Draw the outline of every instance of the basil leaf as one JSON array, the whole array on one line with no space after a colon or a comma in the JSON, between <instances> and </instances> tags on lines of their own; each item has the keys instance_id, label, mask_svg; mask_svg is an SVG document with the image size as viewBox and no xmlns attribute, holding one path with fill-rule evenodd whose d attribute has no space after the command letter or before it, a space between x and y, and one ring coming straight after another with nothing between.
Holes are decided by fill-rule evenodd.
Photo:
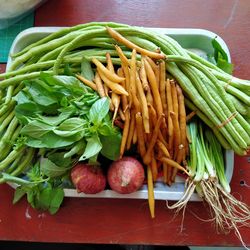
<instances>
[{"instance_id":1,"label":"basil leaf","mask_svg":"<svg viewBox=\"0 0 250 250\"><path fill-rule=\"evenodd\" d=\"M92 69L90 61L86 59L87 58L83 56L81 64L81 75L85 77L87 79L91 81L94 79L94 73Z\"/></svg>"},{"instance_id":2,"label":"basil leaf","mask_svg":"<svg viewBox=\"0 0 250 250\"><path fill-rule=\"evenodd\" d=\"M229 74L232 74L233 72L233 64L230 63L225 60L219 56L217 63L217 66L225 72Z\"/></svg>"},{"instance_id":3,"label":"basil leaf","mask_svg":"<svg viewBox=\"0 0 250 250\"><path fill-rule=\"evenodd\" d=\"M113 128L111 123L109 122L103 122L98 128L98 133L102 135L107 136L114 134L114 128Z\"/></svg>"},{"instance_id":4,"label":"basil leaf","mask_svg":"<svg viewBox=\"0 0 250 250\"><path fill-rule=\"evenodd\" d=\"M71 90L74 93L83 92L83 84L76 78L72 76L58 75L54 76L53 75L53 80L54 78L56 84L64 87Z\"/></svg>"},{"instance_id":5,"label":"basil leaf","mask_svg":"<svg viewBox=\"0 0 250 250\"><path fill-rule=\"evenodd\" d=\"M108 114L109 110L110 102L108 98L104 97L95 102L91 107L89 113L89 118L90 122L91 122L96 125L99 125L100 123L107 114Z\"/></svg>"},{"instance_id":6,"label":"basil leaf","mask_svg":"<svg viewBox=\"0 0 250 250\"><path fill-rule=\"evenodd\" d=\"M52 132L50 132L38 139L29 137L28 136L25 144L28 146L36 148L59 148L63 147L68 146L74 143L77 139L81 138L81 134L80 137L77 133L75 136L69 137L62 137Z\"/></svg>"},{"instance_id":7,"label":"basil leaf","mask_svg":"<svg viewBox=\"0 0 250 250\"><path fill-rule=\"evenodd\" d=\"M27 94L23 91L21 91L12 99L16 100L17 104L20 104L27 103L31 102L29 96L27 96Z\"/></svg>"},{"instance_id":8,"label":"basil leaf","mask_svg":"<svg viewBox=\"0 0 250 250\"><path fill-rule=\"evenodd\" d=\"M15 189L14 197L12 203L15 204L20 200L21 200L22 197L26 194L26 190L25 190L20 186Z\"/></svg>"},{"instance_id":9,"label":"basil leaf","mask_svg":"<svg viewBox=\"0 0 250 250\"><path fill-rule=\"evenodd\" d=\"M86 130L85 125L86 124L85 120L84 120L80 118L71 118L67 120L60 124L58 128L53 130L54 133L62 137L69 137L78 134L81 138L84 134L84 130Z\"/></svg>"},{"instance_id":10,"label":"basil leaf","mask_svg":"<svg viewBox=\"0 0 250 250\"><path fill-rule=\"evenodd\" d=\"M120 133L116 132L118 133L114 133L108 136L102 136L101 134L100 138L102 146L101 154L105 157L111 160L116 160L119 158L120 150L120 146L122 137Z\"/></svg>"},{"instance_id":11,"label":"basil leaf","mask_svg":"<svg viewBox=\"0 0 250 250\"><path fill-rule=\"evenodd\" d=\"M228 56L227 54L221 46L219 42L216 40L216 36L213 40L212 38L212 45L214 49L214 58L218 67L227 73L232 74L233 72L233 64L229 62Z\"/></svg>"},{"instance_id":12,"label":"basil leaf","mask_svg":"<svg viewBox=\"0 0 250 250\"><path fill-rule=\"evenodd\" d=\"M69 65L69 63L65 63L64 70L64 75L70 76L74 76L74 74L71 69Z\"/></svg>"},{"instance_id":13,"label":"basil leaf","mask_svg":"<svg viewBox=\"0 0 250 250\"><path fill-rule=\"evenodd\" d=\"M46 124L36 120L34 120L26 125L22 128L20 133L24 135L31 136L29 137L36 138L40 138L54 129L54 127L50 125Z\"/></svg>"},{"instance_id":14,"label":"basil leaf","mask_svg":"<svg viewBox=\"0 0 250 250\"><path fill-rule=\"evenodd\" d=\"M52 89L50 90L51 87L47 86L46 83L45 83L40 80L34 80L30 82L26 82L26 86L28 87L28 91L34 101L38 104L42 106L49 106L55 104L59 103L58 102L57 98L51 93L54 90Z\"/></svg>"},{"instance_id":15,"label":"basil leaf","mask_svg":"<svg viewBox=\"0 0 250 250\"><path fill-rule=\"evenodd\" d=\"M83 140L78 141L80 142L75 143L75 144L71 149L70 151L64 154L63 158L67 158L72 156L76 154L79 155L83 154L84 151L86 146L86 142Z\"/></svg>"},{"instance_id":16,"label":"basil leaf","mask_svg":"<svg viewBox=\"0 0 250 250\"><path fill-rule=\"evenodd\" d=\"M54 188L52 191L51 196L49 211L52 215L56 213L60 207L63 201L64 197L64 192L62 188Z\"/></svg>"},{"instance_id":17,"label":"basil leaf","mask_svg":"<svg viewBox=\"0 0 250 250\"><path fill-rule=\"evenodd\" d=\"M73 131L63 131L55 129L55 130L52 131L57 135L61 137L71 137L77 135L79 135L80 139L79 137L80 140L83 136L83 132L82 130L80 131L77 130Z\"/></svg>"},{"instance_id":18,"label":"basil leaf","mask_svg":"<svg viewBox=\"0 0 250 250\"><path fill-rule=\"evenodd\" d=\"M48 210L51 214L55 214L58 210L60 206L62 203L64 196L64 192L62 188L57 186L58 187L54 187L54 185L60 185L62 184L62 180L56 179L54 179L52 183L48 182L40 183L39 185L27 186L21 186L16 189L14 199L13 198L13 203L15 203L19 201L26 193L27 195L27 200L33 208L38 209L44 210Z\"/></svg>"},{"instance_id":19,"label":"basil leaf","mask_svg":"<svg viewBox=\"0 0 250 250\"><path fill-rule=\"evenodd\" d=\"M47 186L49 187L44 188L40 191L39 195L36 196L35 201L35 206L37 209L48 210L50 207L51 199L53 190L52 190L51 186Z\"/></svg>"},{"instance_id":20,"label":"basil leaf","mask_svg":"<svg viewBox=\"0 0 250 250\"><path fill-rule=\"evenodd\" d=\"M29 122L29 118L33 118L38 112L38 114L42 112L38 106L33 102L28 102L30 103L24 103L18 104L15 108L15 115L19 121L23 124L27 124Z\"/></svg>"},{"instance_id":21,"label":"basil leaf","mask_svg":"<svg viewBox=\"0 0 250 250\"><path fill-rule=\"evenodd\" d=\"M110 98L104 98L100 99L97 93L87 88L76 78L72 76L62 75L56 76L41 72L39 79L25 81L25 87L17 98L19 100L16 110L17 116L24 126L21 131L23 140L22 143L30 147L37 148L46 148L46 154L49 158L49 149L53 149L60 150L61 155L50 160L49 168L52 168L54 172L63 171L60 167L69 168L64 165L56 159L68 160L71 161L71 156L80 157L81 160L88 159L92 161L97 159L98 155L102 148L102 144L98 135L105 137L115 136L116 132L112 126L109 114ZM82 67L88 72L87 68L91 65L84 57ZM89 71L89 79L95 75ZM104 149L103 154L107 154ZM50 176L55 174L48 173ZM38 178L43 179L40 175ZM48 167L48 162L45 168Z\"/></svg>"},{"instance_id":22,"label":"basil leaf","mask_svg":"<svg viewBox=\"0 0 250 250\"><path fill-rule=\"evenodd\" d=\"M36 207L35 203L35 199L37 194L37 191L34 189L29 189L27 192L27 200L29 204L30 202L30 205L34 208Z\"/></svg>"},{"instance_id":23,"label":"basil leaf","mask_svg":"<svg viewBox=\"0 0 250 250\"><path fill-rule=\"evenodd\" d=\"M93 136L88 139L87 140L87 144L85 150L83 154L80 158L79 160L85 160L90 158L96 155L101 151L102 147L101 141L100 140L97 134L94 134Z\"/></svg>"},{"instance_id":24,"label":"basil leaf","mask_svg":"<svg viewBox=\"0 0 250 250\"><path fill-rule=\"evenodd\" d=\"M48 73L41 72L40 77L40 78L52 86L59 86L64 87L64 88L69 90L71 93L78 94L82 94L84 90L84 85L80 83L78 79L72 76L60 75L56 75L56 76L48 74Z\"/></svg>"},{"instance_id":25,"label":"basil leaf","mask_svg":"<svg viewBox=\"0 0 250 250\"><path fill-rule=\"evenodd\" d=\"M84 120L80 118L73 117L73 118L68 119L64 121L64 122L60 124L58 128L59 130L68 131L72 131L76 130L83 129L83 127L84 127L86 123L85 120Z\"/></svg>"},{"instance_id":26,"label":"basil leaf","mask_svg":"<svg viewBox=\"0 0 250 250\"><path fill-rule=\"evenodd\" d=\"M45 116L38 114L37 116L37 120L38 120L46 124L53 125L51 126L56 126L58 125L71 116L72 112L72 110L65 110L65 112L61 113L59 114L61 115L55 116Z\"/></svg>"},{"instance_id":27,"label":"basil leaf","mask_svg":"<svg viewBox=\"0 0 250 250\"><path fill-rule=\"evenodd\" d=\"M221 55L221 57L227 61L228 61L228 57L226 52L223 49L220 44L216 39L218 37L214 37L216 38L212 39L212 45L214 49L214 57L217 62L219 57L219 52Z\"/></svg>"},{"instance_id":28,"label":"basil leaf","mask_svg":"<svg viewBox=\"0 0 250 250\"><path fill-rule=\"evenodd\" d=\"M40 171L40 163L38 160L27 173L27 177L28 177L30 181L35 182L41 182L46 181L43 178L43 177Z\"/></svg>"},{"instance_id":29,"label":"basil leaf","mask_svg":"<svg viewBox=\"0 0 250 250\"><path fill-rule=\"evenodd\" d=\"M51 178L57 177L62 175L71 168L71 166L67 167L59 166L54 163L50 160L46 158L42 158L40 162L40 168L42 173L47 176Z\"/></svg>"},{"instance_id":30,"label":"basil leaf","mask_svg":"<svg viewBox=\"0 0 250 250\"><path fill-rule=\"evenodd\" d=\"M58 166L65 168L68 168L72 166L73 162L74 161L70 159L72 158L68 158L66 159L64 158L65 152L55 152L57 153L52 153L47 156L50 161L51 161Z\"/></svg>"}]
</instances>

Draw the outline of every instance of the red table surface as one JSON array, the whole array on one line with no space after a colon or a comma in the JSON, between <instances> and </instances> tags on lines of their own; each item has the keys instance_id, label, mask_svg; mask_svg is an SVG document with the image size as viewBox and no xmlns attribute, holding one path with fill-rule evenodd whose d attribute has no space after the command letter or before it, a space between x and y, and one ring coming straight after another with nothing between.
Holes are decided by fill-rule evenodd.
<instances>
[{"instance_id":1,"label":"red table surface","mask_svg":"<svg viewBox=\"0 0 250 250\"><path fill-rule=\"evenodd\" d=\"M16 205L12 205L13 189L6 185L0 185L0 240L12 240L50 242L93 243L139 244L172 245L235 246L241 245L234 233L226 234L217 234L212 223L199 220L194 214L198 215L203 219L207 219L208 212L202 203L190 202L186 213L182 231L181 230L181 215L174 217L174 212L167 209L165 201L156 201L156 218L151 220L146 200L102 199L88 199L66 198L60 211L54 216L33 210L24 199ZM232 56L232 60L235 65L235 75L242 78L249 78L250 52L249 40L250 36L250 0L244 0L165 0L144 1L136 0L131 1L121 0L84 0L50 0L36 11L35 20L35 26L69 26L94 21L114 21L134 25L156 27L179 28L201 28L210 30L220 35L228 45ZM234 173L231 185L233 195L250 205L250 175L248 158L235 156L235 163ZM250 246L250 229L242 228L241 233L246 244ZM5 66L0 64L0 72L4 71Z\"/></svg>"}]
</instances>

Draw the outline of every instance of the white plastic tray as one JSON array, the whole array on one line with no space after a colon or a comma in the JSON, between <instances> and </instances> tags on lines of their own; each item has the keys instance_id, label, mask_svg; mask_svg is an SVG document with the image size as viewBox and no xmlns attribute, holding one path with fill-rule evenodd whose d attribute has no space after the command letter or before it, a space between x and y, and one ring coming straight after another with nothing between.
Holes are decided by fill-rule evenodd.
<instances>
[{"instance_id":1,"label":"white plastic tray","mask_svg":"<svg viewBox=\"0 0 250 250\"><path fill-rule=\"evenodd\" d=\"M217 37L217 40L228 55L229 60L231 60L228 48L225 42L216 34L210 31L202 29L177 29L167 28L169 29L161 28L148 28L151 30L159 32L159 33L168 35L177 41L185 48L197 49L203 53L208 54L213 54L213 49L211 43L211 39ZM30 44L62 28L63 27L35 27L24 30L17 36L13 43L10 51L10 55L16 53ZM131 194L119 194L111 190L106 190L94 195L88 195L81 193L77 193L77 191L73 189L64 189L65 195L67 197L82 197L103 198L148 199L146 184L138 191ZM170 187L164 184L160 181L155 183L155 200L178 200L182 197L184 189L184 179L177 177L176 182ZM233 173L234 155L233 151L227 150L225 154L225 162L226 168L225 170L228 181L230 181ZM196 193L192 195L190 200L195 201L201 201L199 197ZM10 66L12 61L11 57L9 56L7 64L7 71Z\"/></svg>"}]
</instances>

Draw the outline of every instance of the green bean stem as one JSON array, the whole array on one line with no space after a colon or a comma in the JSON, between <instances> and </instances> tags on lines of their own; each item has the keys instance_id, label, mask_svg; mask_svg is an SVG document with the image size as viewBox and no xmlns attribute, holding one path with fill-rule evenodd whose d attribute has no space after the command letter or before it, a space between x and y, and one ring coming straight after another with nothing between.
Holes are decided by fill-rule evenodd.
<instances>
[{"instance_id":1,"label":"green bean stem","mask_svg":"<svg viewBox=\"0 0 250 250\"><path fill-rule=\"evenodd\" d=\"M11 151L16 140L20 134L20 132L22 127L20 124L15 130L11 138L3 149L1 149L0 160L0 161L4 159L10 152Z\"/></svg>"},{"instance_id":2,"label":"green bean stem","mask_svg":"<svg viewBox=\"0 0 250 250\"><path fill-rule=\"evenodd\" d=\"M196 115L209 127L210 127L218 140L223 147L225 149L229 149L231 148L224 136L222 136L222 135L217 127L214 126L214 125L202 111L197 108L189 99L185 98L185 105L190 109L194 111L195 111Z\"/></svg>"},{"instance_id":3,"label":"green bean stem","mask_svg":"<svg viewBox=\"0 0 250 250\"><path fill-rule=\"evenodd\" d=\"M5 172L9 174L10 174L17 168L20 163L23 156L24 155L19 154L21 155L17 155L19 156L17 157L16 158L11 164L8 168L5 169ZM0 179L0 183L2 183L1 181L1 177Z\"/></svg>"},{"instance_id":4,"label":"green bean stem","mask_svg":"<svg viewBox=\"0 0 250 250\"><path fill-rule=\"evenodd\" d=\"M55 63L53 67L53 72L55 75L58 74L58 71L63 60L63 58L66 54L68 52L73 49L77 48L78 45L81 41L90 39L91 38L96 37L107 36L107 33L105 28L100 28L96 30L91 30L79 35L79 36L76 37L65 46L60 53L57 58Z\"/></svg>"},{"instance_id":5,"label":"green bean stem","mask_svg":"<svg viewBox=\"0 0 250 250\"><path fill-rule=\"evenodd\" d=\"M0 127L2 124L9 115L13 110L13 106L12 108L9 108L5 113L0 116Z\"/></svg>"},{"instance_id":6,"label":"green bean stem","mask_svg":"<svg viewBox=\"0 0 250 250\"><path fill-rule=\"evenodd\" d=\"M226 92L227 92L235 96L240 100L249 106L250 106L250 97L247 93L246 95L242 90L238 89L233 86L232 86L225 82L221 81L219 81L224 88L225 88Z\"/></svg>"},{"instance_id":7,"label":"green bean stem","mask_svg":"<svg viewBox=\"0 0 250 250\"><path fill-rule=\"evenodd\" d=\"M4 170L5 168L9 166L9 164L11 164L16 158L17 157L24 152L25 148L25 146L21 146L23 147L20 147L16 149L15 149L12 151L10 153L4 160L0 162L0 171Z\"/></svg>"},{"instance_id":8,"label":"green bean stem","mask_svg":"<svg viewBox=\"0 0 250 250\"><path fill-rule=\"evenodd\" d=\"M19 52L11 56L14 57L12 58L18 57L29 51L31 49L40 45L44 44L48 44L48 42L49 42L56 39L64 37L66 35L75 31L83 30L87 28L91 28L94 26L109 26L114 28L117 27L128 27L128 25L110 22L89 22L91 23L81 24L71 27L63 28L56 32L54 32L47 36L29 45Z\"/></svg>"},{"instance_id":9,"label":"green bean stem","mask_svg":"<svg viewBox=\"0 0 250 250\"><path fill-rule=\"evenodd\" d=\"M27 153L26 151L25 157L23 157L21 162L16 169L12 172L11 173L12 176L16 176L20 174L25 170L27 170L27 168L31 162L34 157L34 155L35 149L33 148L27 148Z\"/></svg>"},{"instance_id":10,"label":"green bean stem","mask_svg":"<svg viewBox=\"0 0 250 250\"><path fill-rule=\"evenodd\" d=\"M15 112L16 111L12 110L1 124L0 127L0 134L2 133L4 129L8 126L10 122L13 118L15 114Z\"/></svg>"},{"instance_id":11,"label":"green bean stem","mask_svg":"<svg viewBox=\"0 0 250 250\"><path fill-rule=\"evenodd\" d=\"M14 87L13 86L9 86L7 90L7 93L5 99L5 104L8 104L11 100L13 93Z\"/></svg>"},{"instance_id":12,"label":"green bean stem","mask_svg":"<svg viewBox=\"0 0 250 250\"><path fill-rule=\"evenodd\" d=\"M200 72L196 72L196 76L194 73L195 73L193 68L187 65L182 65L181 67L183 71L189 78L196 87L198 91L199 91L201 95L222 123L228 119L229 116L230 118L231 113L227 106L225 104L222 100L217 94L213 87L211 87L210 83L207 78L202 76ZM239 146L243 148L247 148L247 144L244 139L244 138L248 136L246 132L234 118L230 122L226 123L224 127L225 127L232 136L236 142L238 142ZM216 126L221 125L219 124L215 124Z\"/></svg>"},{"instance_id":13,"label":"green bean stem","mask_svg":"<svg viewBox=\"0 0 250 250\"><path fill-rule=\"evenodd\" d=\"M17 68L18 66L27 61L31 58L38 55L44 55L44 53L48 51L53 50L63 45L67 45L64 47L68 47L68 45L72 43L72 41L85 34L87 35L90 32L95 32L95 30L105 29L103 26L105 25L101 23L97 25L93 25L90 27L85 27L85 28L81 30L77 30L73 32L71 32L60 38L57 38L48 42L47 43L38 45L31 48L29 50L18 57L17 56L9 68L9 72ZM119 27L125 25L117 24ZM82 42L79 39L78 42Z\"/></svg>"},{"instance_id":14,"label":"green bean stem","mask_svg":"<svg viewBox=\"0 0 250 250\"><path fill-rule=\"evenodd\" d=\"M1 150L1 145L2 147L1 143L5 141L8 141L12 136L15 130L19 123L18 119L15 117L13 117L13 118L9 124L9 125L6 130L4 134L2 136L0 140L0 148Z\"/></svg>"},{"instance_id":15,"label":"green bean stem","mask_svg":"<svg viewBox=\"0 0 250 250\"><path fill-rule=\"evenodd\" d=\"M245 105L245 103L244 103L236 97L235 96L228 93L229 98L231 99L237 111L243 115L245 115L249 112L248 111L249 106Z\"/></svg>"},{"instance_id":16,"label":"green bean stem","mask_svg":"<svg viewBox=\"0 0 250 250\"><path fill-rule=\"evenodd\" d=\"M4 114L10 109L14 107L15 103L15 102L16 101L12 100L7 104L4 103L0 110L0 117Z\"/></svg>"}]
</instances>

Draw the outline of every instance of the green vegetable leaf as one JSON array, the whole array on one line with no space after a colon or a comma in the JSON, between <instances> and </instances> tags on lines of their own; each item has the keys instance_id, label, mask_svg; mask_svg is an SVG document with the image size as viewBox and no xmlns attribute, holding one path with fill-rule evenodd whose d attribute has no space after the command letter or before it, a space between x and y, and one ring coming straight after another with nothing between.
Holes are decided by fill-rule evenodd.
<instances>
[{"instance_id":1,"label":"green vegetable leaf","mask_svg":"<svg viewBox=\"0 0 250 250\"><path fill-rule=\"evenodd\" d=\"M98 133L104 136L109 136L113 134L114 134L115 131L113 127L112 126L111 122L103 122L98 128Z\"/></svg>"},{"instance_id":2,"label":"green vegetable leaf","mask_svg":"<svg viewBox=\"0 0 250 250\"><path fill-rule=\"evenodd\" d=\"M94 134L93 136L87 139L87 144L85 150L83 154L80 158L79 160L85 160L97 155L101 150L102 149L102 145L100 140L97 134Z\"/></svg>"},{"instance_id":3,"label":"green vegetable leaf","mask_svg":"<svg viewBox=\"0 0 250 250\"><path fill-rule=\"evenodd\" d=\"M36 209L47 210L51 213L49 214L55 214L58 210L60 207L64 197L64 192L62 188L53 188L49 182L47 185L47 186L40 187L40 191L34 194L33 192L33 201L31 201Z\"/></svg>"},{"instance_id":4,"label":"green vegetable leaf","mask_svg":"<svg viewBox=\"0 0 250 250\"><path fill-rule=\"evenodd\" d=\"M48 157L48 159L58 166L65 168L68 168L72 166L73 164L73 160L70 158L65 159L64 157L65 153L66 152L56 152L52 153L49 153L47 157Z\"/></svg>"},{"instance_id":5,"label":"green vegetable leaf","mask_svg":"<svg viewBox=\"0 0 250 250\"><path fill-rule=\"evenodd\" d=\"M70 76L74 76L74 75L68 63L65 63L64 70L64 75Z\"/></svg>"},{"instance_id":6,"label":"green vegetable leaf","mask_svg":"<svg viewBox=\"0 0 250 250\"><path fill-rule=\"evenodd\" d=\"M64 122L59 125L58 129L64 131L73 131L77 130L78 131L83 129L86 125L86 121L80 118L74 117L69 119L68 119L64 121Z\"/></svg>"},{"instance_id":7,"label":"green vegetable leaf","mask_svg":"<svg viewBox=\"0 0 250 250\"><path fill-rule=\"evenodd\" d=\"M42 182L47 180L44 180L42 175L40 171L40 164L38 160L27 173L27 177L28 177L30 181L34 182L38 183L36 182Z\"/></svg>"},{"instance_id":8,"label":"green vegetable leaf","mask_svg":"<svg viewBox=\"0 0 250 250\"><path fill-rule=\"evenodd\" d=\"M81 156L81 160L89 159L91 161L96 160L102 148L102 144L98 136L115 138L116 131L112 126L109 114L110 98L104 98L100 99L96 92L90 90L85 86L74 76L60 75L55 76L42 72L38 79L30 80L25 80L25 86L21 93L16 97L17 101L16 113L18 118L24 126L21 131L22 139L22 145L26 145L30 147L42 149L47 152L51 149L60 150L61 154L61 159L70 160L72 156L77 157ZM66 171L61 169L62 164L57 163L53 160L49 159L51 161L44 166L52 169L56 171ZM82 66L88 74L89 79L95 75L87 70L92 66L84 57ZM55 176L51 172L48 176ZM104 149L103 154L107 154ZM50 154L46 153L47 158Z\"/></svg>"},{"instance_id":9,"label":"green vegetable leaf","mask_svg":"<svg viewBox=\"0 0 250 250\"><path fill-rule=\"evenodd\" d=\"M84 119L74 117L66 120L62 123L55 129L52 131L56 134L62 137L69 137L76 136L76 140L80 140L87 132L87 123Z\"/></svg>"},{"instance_id":10,"label":"green vegetable leaf","mask_svg":"<svg viewBox=\"0 0 250 250\"><path fill-rule=\"evenodd\" d=\"M40 76L40 80L41 79L49 84L49 85L58 87L59 86L63 87L71 92L71 93L80 95L86 92L83 84L81 84L77 78L72 76L60 75L51 75L47 73L41 72Z\"/></svg>"},{"instance_id":11,"label":"green vegetable leaf","mask_svg":"<svg viewBox=\"0 0 250 250\"><path fill-rule=\"evenodd\" d=\"M65 112L61 113L59 114L61 115L55 116L45 116L38 114L37 116L37 120L49 125L53 126L57 126L58 125L65 120L70 117L73 111L71 110L73 109L68 109L67 111L65 108Z\"/></svg>"},{"instance_id":12,"label":"green vegetable leaf","mask_svg":"<svg viewBox=\"0 0 250 250\"><path fill-rule=\"evenodd\" d=\"M41 189L40 194L36 196L35 205L37 209L48 210L50 207L52 192L53 192L52 189L51 185L49 185L45 188Z\"/></svg>"},{"instance_id":13,"label":"green vegetable leaf","mask_svg":"<svg viewBox=\"0 0 250 250\"><path fill-rule=\"evenodd\" d=\"M214 37L216 38L212 39L212 45L214 49L214 57L216 61L217 61L219 57L219 53L221 54L222 58L223 58L227 61L228 61L228 57L226 52L223 49L220 44L216 39L218 37Z\"/></svg>"},{"instance_id":14,"label":"green vegetable leaf","mask_svg":"<svg viewBox=\"0 0 250 250\"><path fill-rule=\"evenodd\" d=\"M26 194L26 190L23 190L25 189L21 186L17 187L15 190L14 197L12 202L14 203L12 204L16 204L19 200L21 200L22 197Z\"/></svg>"},{"instance_id":15,"label":"green vegetable leaf","mask_svg":"<svg viewBox=\"0 0 250 250\"><path fill-rule=\"evenodd\" d=\"M34 101L38 104L42 106L50 106L54 104L58 104L58 100L57 99L53 93L53 89L41 80L36 79L32 81L25 81L25 85L27 86L28 90L29 93Z\"/></svg>"},{"instance_id":16,"label":"green vegetable leaf","mask_svg":"<svg viewBox=\"0 0 250 250\"><path fill-rule=\"evenodd\" d=\"M56 129L52 131L54 132L54 133L59 136L64 137L71 137L77 134L81 134L82 131L74 130L76 131L72 130L74 131L63 131Z\"/></svg>"},{"instance_id":17,"label":"green vegetable leaf","mask_svg":"<svg viewBox=\"0 0 250 250\"><path fill-rule=\"evenodd\" d=\"M45 166L40 164L39 165L39 160L27 173L28 180L17 177L12 176L4 173L2 175L6 181L8 181L19 184L20 186L16 188L13 201L14 204L18 202L26 193L27 197L27 200L33 208L38 209L44 210L48 210L52 214L57 212L63 200L64 196L64 192L62 186L64 177L57 178L56 176L51 178L43 179L44 173L42 173L42 166L45 169ZM55 164L48 159L44 159L46 162L46 167L50 166L49 171L51 175L56 172L58 175L58 165L55 170ZM55 154L54 159L61 156ZM61 166L61 169L67 169L63 166ZM67 160L69 164L69 159ZM41 165L41 169L40 170L40 165Z\"/></svg>"},{"instance_id":18,"label":"green vegetable leaf","mask_svg":"<svg viewBox=\"0 0 250 250\"><path fill-rule=\"evenodd\" d=\"M53 190L51 194L51 198L49 210L50 214L52 214L52 215L56 213L60 207L63 201L64 197L64 192L62 188L57 188L53 189Z\"/></svg>"},{"instance_id":19,"label":"green vegetable leaf","mask_svg":"<svg viewBox=\"0 0 250 250\"><path fill-rule=\"evenodd\" d=\"M233 64L230 63L223 59L219 56L219 58L217 62L217 66L224 71L229 74L232 74L233 72Z\"/></svg>"},{"instance_id":20,"label":"green vegetable leaf","mask_svg":"<svg viewBox=\"0 0 250 250\"><path fill-rule=\"evenodd\" d=\"M213 40L212 38L212 45L214 49L214 58L217 64L217 66L227 73L232 74L233 70L233 64L229 62L228 56L227 54L221 46L219 42L216 40L216 36Z\"/></svg>"},{"instance_id":21,"label":"green vegetable leaf","mask_svg":"<svg viewBox=\"0 0 250 250\"><path fill-rule=\"evenodd\" d=\"M46 158L42 158L41 160L40 167L42 173L47 176L51 178L58 177L58 176L62 176L65 172L69 170L71 166L66 167L64 166L59 166L54 163L50 160Z\"/></svg>"},{"instance_id":22,"label":"green vegetable leaf","mask_svg":"<svg viewBox=\"0 0 250 250\"><path fill-rule=\"evenodd\" d=\"M59 148L71 145L72 144L76 141L81 139L81 137L78 138L78 134L74 135L76 136L68 137L62 137L52 132L50 132L38 139L30 137L28 137L25 144L28 146L36 148Z\"/></svg>"},{"instance_id":23,"label":"green vegetable leaf","mask_svg":"<svg viewBox=\"0 0 250 250\"><path fill-rule=\"evenodd\" d=\"M90 61L88 60L83 56L81 66L81 75L85 77L87 79L91 81L94 79L94 73L92 69Z\"/></svg>"},{"instance_id":24,"label":"green vegetable leaf","mask_svg":"<svg viewBox=\"0 0 250 250\"><path fill-rule=\"evenodd\" d=\"M116 160L119 158L120 150L121 138L122 138L120 133L116 132L118 133L114 133L108 136L102 136L101 134L100 138L102 145L102 147L101 154L107 158L111 160Z\"/></svg>"},{"instance_id":25,"label":"green vegetable leaf","mask_svg":"<svg viewBox=\"0 0 250 250\"><path fill-rule=\"evenodd\" d=\"M16 100L17 104L21 104L26 103L32 102L31 101L28 95L23 91L21 91L12 99Z\"/></svg>"},{"instance_id":26,"label":"green vegetable leaf","mask_svg":"<svg viewBox=\"0 0 250 250\"><path fill-rule=\"evenodd\" d=\"M22 128L21 133L22 135L26 135L33 138L40 138L54 129L54 127L50 125L44 123L36 120L34 120L29 123Z\"/></svg>"},{"instance_id":27,"label":"green vegetable leaf","mask_svg":"<svg viewBox=\"0 0 250 250\"><path fill-rule=\"evenodd\" d=\"M67 158L72 156L76 154L78 155L82 155L85 149L86 145L86 144L85 140L80 140L80 141L75 143L75 144L71 149L70 151L64 154L63 158Z\"/></svg>"},{"instance_id":28,"label":"green vegetable leaf","mask_svg":"<svg viewBox=\"0 0 250 250\"><path fill-rule=\"evenodd\" d=\"M96 125L99 125L105 116L108 114L109 110L110 102L108 98L104 97L95 102L90 109L89 114L89 118L92 123Z\"/></svg>"},{"instance_id":29,"label":"green vegetable leaf","mask_svg":"<svg viewBox=\"0 0 250 250\"><path fill-rule=\"evenodd\" d=\"M54 79L57 85L60 85L69 89L76 93L83 93L84 88L83 86L77 78L72 76L58 75L54 76L52 76Z\"/></svg>"},{"instance_id":30,"label":"green vegetable leaf","mask_svg":"<svg viewBox=\"0 0 250 250\"><path fill-rule=\"evenodd\" d=\"M26 194L27 194L27 199L28 203L30 203L33 208L36 208L35 201L36 195L38 194L38 190L36 189L29 189Z\"/></svg>"},{"instance_id":31,"label":"green vegetable leaf","mask_svg":"<svg viewBox=\"0 0 250 250\"><path fill-rule=\"evenodd\" d=\"M27 124L31 118L33 118L38 112L38 114L42 112L41 111L39 107L33 102L28 102L30 103L25 103L17 104L15 108L15 115L19 121L23 124Z\"/></svg>"}]
</instances>

